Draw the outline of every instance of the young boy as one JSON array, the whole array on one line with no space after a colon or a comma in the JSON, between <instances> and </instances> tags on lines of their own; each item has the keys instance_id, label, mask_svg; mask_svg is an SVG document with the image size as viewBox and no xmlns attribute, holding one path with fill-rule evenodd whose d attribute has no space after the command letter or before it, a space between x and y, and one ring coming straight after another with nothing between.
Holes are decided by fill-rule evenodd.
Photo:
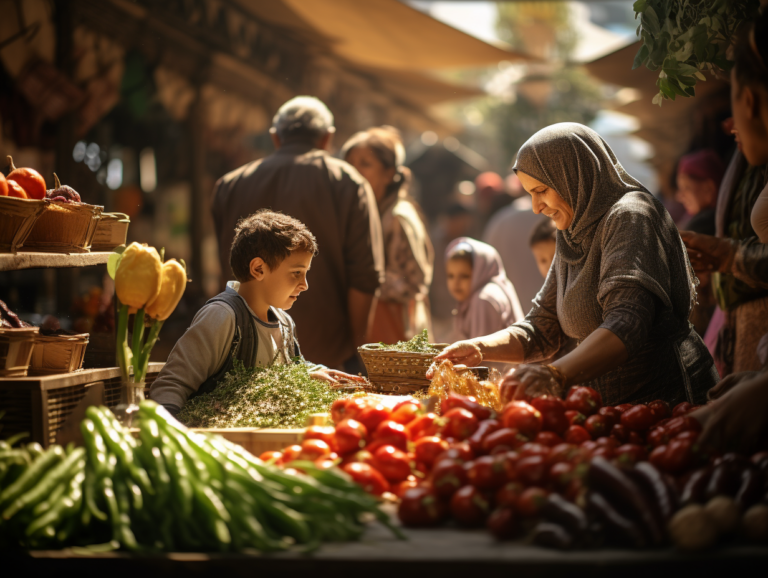
<instances>
[{"instance_id":1,"label":"young boy","mask_svg":"<svg viewBox=\"0 0 768 578\"><path fill-rule=\"evenodd\" d=\"M533 254L542 277L546 278L554 258L556 250L556 228L552 219L546 219L534 228L529 241L529 245Z\"/></svg>"},{"instance_id":2,"label":"young boy","mask_svg":"<svg viewBox=\"0 0 768 578\"><path fill-rule=\"evenodd\" d=\"M150 389L150 397L176 415L190 397L213 390L226 373L232 369L236 358L247 367L266 366L272 363L290 363L293 358L302 358L295 334L294 322L285 311L291 308L302 292L308 289L306 277L317 249L316 239L303 223L289 216L267 210L261 210L238 222L230 254L230 264L237 280L228 282L226 290L207 302L194 317L192 324L173 348L167 362ZM310 363L312 377L334 383L339 378L358 380L363 379Z\"/></svg>"}]
</instances>

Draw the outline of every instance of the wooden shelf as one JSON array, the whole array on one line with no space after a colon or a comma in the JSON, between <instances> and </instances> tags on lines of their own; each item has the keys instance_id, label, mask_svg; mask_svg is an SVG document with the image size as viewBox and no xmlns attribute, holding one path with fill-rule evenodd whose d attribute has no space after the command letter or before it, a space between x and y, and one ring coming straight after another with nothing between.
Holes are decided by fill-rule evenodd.
<instances>
[{"instance_id":1,"label":"wooden shelf","mask_svg":"<svg viewBox=\"0 0 768 578\"><path fill-rule=\"evenodd\" d=\"M43 391L93 382L120 378L121 374L120 368L116 367L107 368L85 369L67 373L21 377L0 378L0 384L12 384L22 389L30 389ZM150 362L148 368L148 374L159 373L165 362Z\"/></svg>"},{"instance_id":2,"label":"wooden shelf","mask_svg":"<svg viewBox=\"0 0 768 578\"><path fill-rule=\"evenodd\" d=\"M106 264L112 252L97 252L74 254L44 253L29 252L20 252L15 254L9 253L0 254L0 271L8 271L38 268L56 268L83 267Z\"/></svg>"}]
</instances>

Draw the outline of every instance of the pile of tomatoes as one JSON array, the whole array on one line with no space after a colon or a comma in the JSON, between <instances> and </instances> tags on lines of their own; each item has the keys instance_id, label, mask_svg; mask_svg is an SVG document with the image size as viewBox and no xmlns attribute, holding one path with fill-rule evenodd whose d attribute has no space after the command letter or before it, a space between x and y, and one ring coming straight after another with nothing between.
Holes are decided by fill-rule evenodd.
<instances>
[{"instance_id":1,"label":"pile of tomatoes","mask_svg":"<svg viewBox=\"0 0 768 578\"><path fill-rule=\"evenodd\" d=\"M450 517L462 525L470 527L486 525L499 539L516 535L523 519L535 519L550 494L555 493L574 503L584 492L585 476L590 460L597 456L627 466L649 459L661 471L678 474L693 468L704 458L696 454L694 443L700 429L698 422L686 414L697 408L682 403L673 409L661 400L642 405L603 406L599 393L588 387L572 387L564 400L550 395L507 404L499 414L470 397L452 394L442 400L439 415L425 411L420 402L409 398L390 409L375 398L346 398L335 401L331 409L334 426L309 427L303 441L280 452L267 452L260 457L285 464L297 459L309 459L329 467L337 464L371 494L380 495L388 491L400 498L398 514L403 524L414 527L438 525Z\"/></svg>"}]
</instances>

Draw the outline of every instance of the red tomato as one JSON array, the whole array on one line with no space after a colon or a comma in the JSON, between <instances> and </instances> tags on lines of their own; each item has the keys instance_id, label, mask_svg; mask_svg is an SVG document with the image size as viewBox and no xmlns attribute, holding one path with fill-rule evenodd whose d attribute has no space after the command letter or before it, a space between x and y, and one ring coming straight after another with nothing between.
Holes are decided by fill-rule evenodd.
<instances>
[{"instance_id":1,"label":"red tomato","mask_svg":"<svg viewBox=\"0 0 768 578\"><path fill-rule=\"evenodd\" d=\"M573 425L568 428L564 437L566 443L570 443L575 445L579 445L586 441L591 440L591 436L587 430L581 426L577 425Z\"/></svg>"},{"instance_id":2,"label":"red tomato","mask_svg":"<svg viewBox=\"0 0 768 578\"><path fill-rule=\"evenodd\" d=\"M298 459L313 461L322 458L327 458L331 453L331 449L327 443L318 439L305 439L301 444L302 451L301 452Z\"/></svg>"},{"instance_id":3,"label":"red tomato","mask_svg":"<svg viewBox=\"0 0 768 578\"><path fill-rule=\"evenodd\" d=\"M299 458L302 451L302 445L295 444L282 449L282 462L286 464Z\"/></svg>"},{"instance_id":4,"label":"red tomato","mask_svg":"<svg viewBox=\"0 0 768 578\"><path fill-rule=\"evenodd\" d=\"M382 404L374 404L376 405L371 405L362 410L356 419L363 424L368 432L374 432L379 425L390 418L390 410Z\"/></svg>"},{"instance_id":5,"label":"red tomato","mask_svg":"<svg viewBox=\"0 0 768 578\"><path fill-rule=\"evenodd\" d=\"M450 410L443 415L444 425L441 432L444 436L454 438L457 440L462 441L470 437L478 428L478 420L471 412L465 409L457 407Z\"/></svg>"},{"instance_id":6,"label":"red tomato","mask_svg":"<svg viewBox=\"0 0 768 578\"><path fill-rule=\"evenodd\" d=\"M511 450L516 448L528 441L525 437L520 434L516 428L504 427L491 433L486 436L482 446L484 452L489 453L494 450L497 446L504 446Z\"/></svg>"},{"instance_id":7,"label":"red tomato","mask_svg":"<svg viewBox=\"0 0 768 578\"><path fill-rule=\"evenodd\" d=\"M350 454L342 460L342 464L356 462L365 463L369 465L374 466L373 454L366 448L357 452L353 454Z\"/></svg>"},{"instance_id":8,"label":"red tomato","mask_svg":"<svg viewBox=\"0 0 768 578\"><path fill-rule=\"evenodd\" d=\"M496 503L497 506L515 508L517 507L517 502L524 489L524 486L518 482L511 481L506 483L498 489L495 495Z\"/></svg>"},{"instance_id":9,"label":"red tomato","mask_svg":"<svg viewBox=\"0 0 768 578\"><path fill-rule=\"evenodd\" d=\"M520 401L512 401L505 406L503 411L502 422L505 428L515 428L522 434L528 437L532 438L542 429L543 421L541 413L535 408L526 402Z\"/></svg>"},{"instance_id":10,"label":"red tomato","mask_svg":"<svg viewBox=\"0 0 768 578\"><path fill-rule=\"evenodd\" d=\"M484 523L490 511L490 503L486 496L474 486L467 485L455 492L450 502L450 507L451 513L455 520L465 526L479 526Z\"/></svg>"},{"instance_id":11,"label":"red tomato","mask_svg":"<svg viewBox=\"0 0 768 578\"><path fill-rule=\"evenodd\" d=\"M511 507L499 507L492 512L487 521L486 526L493 536L498 540L505 540L514 538L517 533L517 522L515 514Z\"/></svg>"},{"instance_id":12,"label":"red tomato","mask_svg":"<svg viewBox=\"0 0 768 578\"><path fill-rule=\"evenodd\" d=\"M419 439L415 442L414 449L414 453L416 461L422 463L429 468L431 468L437 456L449 448L449 443L441 438L434 436L427 436Z\"/></svg>"},{"instance_id":13,"label":"red tomato","mask_svg":"<svg viewBox=\"0 0 768 578\"><path fill-rule=\"evenodd\" d=\"M615 407L606 406L602 407L598 410L598 414L605 417L609 427L610 428L619 423L621 418L621 413Z\"/></svg>"},{"instance_id":14,"label":"red tomato","mask_svg":"<svg viewBox=\"0 0 768 578\"><path fill-rule=\"evenodd\" d=\"M564 402L558 397L547 395L531 399L530 405L537 409L542 414L543 424L542 430L546 431L553 432L561 436L569 426L569 422L565 415L566 409Z\"/></svg>"},{"instance_id":15,"label":"red tomato","mask_svg":"<svg viewBox=\"0 0 768 578\"><path fill-rule=\"evenodd\" d=\"M642 446L634 444L625 444L618 447L615 452L616 457L621 464L633 465L639 461L643 461L647 459L647 453Z\"/></svg>"},{"instance_id":16,"label":"red tomato","mask_svg":"<svg viewBox=\"0 0 768 578\"><path fill-rule=\"evenodd\" d=\"M408 424L417 417L421 410L421 406L416 400L406 400L401 402L394 407L391 416L391 420L404 425Z\"/></svg>"},{"instance_id":17,"label":"red tomato","mask_svg":"<svg viewBox=\"0 0 768 578\"><path fill-rule=\"evenodd\" d=\"M402 498L405 492L410 489L418 486L419 482L415 479L408 479L391 485L390 491L395 495L400 498Z\"/></svg>"},{"instance_id":18,"label":"red tomato","mask_svg":"<svg viewBox=\"0 0 768 578\"><path fill-rule=\"evenodd\" d=\"M600 394L594 389L584 386L576 386L569 389L565 402L566 409L577 411L587 416L597 413L603 404Z\"/></svg>"},{"instance_id":19,"label":"red tomato","mask_svg":"<svg viewBox=\"0 0 768 578\"><path fill-rule=\"evenodd\" d=\"M443 498L450 498L458 489L467 484L467 473L463 466L463 462L455 459L445 459L435 462L432 472L432 486L436 494Z\"/></svg>"},{"instance_id":20,"label":"red tomato","mask_svg":"<svg viewBox=\"0 0 768 578\"><path fill-rule=\"evenodd\" d=\"M331 406L331 417L333 422L337 424L347 417L346 414L347 406L352 402L352 398L339 398L334 401Z\"/></svg>"},{"instance_id":21,"label":"red tomato","mask_svg":"<svg viewBox=\"0 0 768 578\"><path fill-rule=\"evenodd\" d=\"M412 527L427 527L437 525L443 521L446 515L446 508L439 498L429 489L424 487L414 487L406 490L403 494L398 510L398 516L400 520L405 526Z\"/></svg>"},{"instance_id":22,"label":"red tomato","mask_svg":"<svg viewBox=\"0 0 768 578\"><path fill-rule=\"evenodd\" d=\"M549 469L547 478L549 482L559 489L563 489L567 487L574 475L573 473L574 465L568 462L559 462L552 465Z\"/></svg>"},{"instance_id":23,"label":"red tomato","mask_svg":"<svg viewBox=\"0 0 768 578\"><path fill-rule=\"evenodd\" d=\"M609 431L608 422L604 416L597 414L593 414L587 418L584 424L584 427L593 439L608 435Z\"/></svg>"},{"instance_id":24,"label":"red tomato","mask_svg":"<svg viewBox=\"0 0 768 578\"><path fill-rule=\"evenodd\" d=\"M338 453L343 456L349 453L357 451L363 447L367 438L367 431L364 425L353 419L344 419L336 426L335 441L335 448Z\"/></svg>"},{"instance_id":25,"label":"red tomato","mask_svg":"<svg viewBox=\"0 0 768 578\"><path fill-rule=\"evenodd\" d=\"M382 474L368 464L358 463L356 462L343 465L341 469L351 476L353 480L367 492L376 495L380 495L386 491L389 491L389 484Z\"/></svg>"},{"instance_id":26,"label":"red tomato","mask_svg":"<svg viewBox=\"0 0 768 578\"><path fill-rule=\"evenodd\" d=\"M654 447L658 447L660 445L664 445L668 443L670 438L669 435L664 428L658 427L649 432L647 439L647 443Z\"/></svg>"},{"instance_id":27,"label":"red tomato","mask_svg":"<svg viewBox=\"0 0 768 578\"><path fill-rule=\"evenodd\" d=\"M636 405L623 413L621 417L621 424L630 430L643 432L649 430L655 421L654 414L648 406L644 405Z\"/></svg>"},{"instance_id":28,"label":"red tomato","mask_svg":"<svg viewBox=\"0 0 768 578\"><path fill-rule=\"evenodd\" d=\"M602 436L596 439L595 442L598 446L603 446L610 447L614 449L622 445L615 438Z\"/></svg>"},{"instance_id":29,"label":"red tomato","mask_svg":"<svg viewBox=\"0 0 768 578\"><path fill-rule=\"evenodd\" d=\"M353 419L359 421L359 417L362 412L369 407L371 400L368 398L362 398L358 397L349 399L344 409L343 419Z\"/></svg>"},{"instance_id":30,"label":"red tomato","mask_svg":"<svg viewBox=\"0 0 768 578\"><path fill-rule=\"evenodd\" d=\"M480 421L492 418L495 412L490 408L478 403L475 397L471 396L465 396L454 393L451 393L441 401L441 411L442 415L455 408L462 408L469 411Z\"/></svg>"},{"instance_id":31,"label":"red tomato","mask_svg":"<svg viewBox=\"0 0 768 578\"><path fill-rule=\"evenodd\" d=\"M546 501L548 494L545 490L539 487L530 487L522 492L517 501L517 512L522 516L528 518L537 517Z\"/></svg>"},{"instance_id":32,"label":"red tomato","mask_svg":"<svg viewBox=\"0 0 768 578\"><path fill-rule=\"evenodd\" d=\"M499 455L494 455L494 459L498 460L502 463L507 481L517 481L517 463L521 456L515 451L508 451L508 452L497 454Z\"/></svg>"},{"instance_id":33,"label":"red tomato","mask_svg":"<svg viewBox=\"0 0 768 578\"><path fill-rule=\"evenodd\" d=\"M539 432L533 442L549 447L553 447L564 442L558 434L553 431L543 431Z\"/></svg>"},{"instance_id":34,"label":"red tomato","mask_svg":"<svg viewBox=\"0 0 768 578\"><path fill-rule=\"evenodd\" d=\"M610 437L617 439L621 443L627 443L629 438L629 431L626 427L621 424L616 424L611 428L611 432Z\"/></svg>"},{"instance_id":35,"label":"red tomato","mask_svg":"<svg viewBox=\"0 0 768 578\"><path fill-rule=\"evenodd\" d=\"M641 445L645 445L646 443L644 436L644 432L642 433L634 431L630 431L627 439L627 443Z\"/></svg>"},{"instance_id":36,"label":"red tomato","mask_svg":"<svg viewBox=\"0 0 768 578\"><path fill-rule=\"evenodd\" d=\"M672 411L672 417L682 417L688 414L693 406L687 402L682 402L674 407Z\"/></svg>"},{"instance_id":37,"label":"red tomato","mask_svg":"<svg viewBox=\"0 0 768 578\"><path fill-rule=\"evenodd\" d=\"M530 485L536 485L544 483L548 472L547 463L547 457L540 455L532 455L534 456L522 457L517 461L516 469L517 471L517 477L523 484Z\"/></svg>"},{"instance_id":38,"label":"red tomato","mask_svg":"<svg viewBox=\"0 0 768 578\"><path fill-rule=\"evenodd\" d=\"M273 461L277 464L281 463L283 455L282 452L276 451L267 451L262 453L259 457L259 459L266 462Z\"/></svg>"},{"instance_id":39,"label":"red tomato","mask_svg":"<svg viewBox=\"0 0 768 578\"><path fill-rule=\"evenodd\" d=\"M668 473L678 474L688 469L694 462L693 445L693 441L689 439L679 439L675 438L668 444L665 459Z\"/></svg>"},{"instance_id":40,"label":"red tomato","mask_svg":"<svg viewBox=\"0 0 768 578\"><path fill-rule=\"evenodd\" d=\"M627 404L622 404L615 406L615 409L622 414L627 410L634 406L632 405L634 404L625 403Z\"/></svg>"},{"instance_id":41,"label":"red tomato","mask_svg":"<svg viewBox=\"0 0 768 578\"><path fill-rule=\"evenodd\" d=\"M499 487L506 481L506 473L503 460L495 456L481 456L472 462L467 471L467 480L469 484L481 489L494 489Z\"/></svg>"},{"instance_id":42,"label":"red tomato","mask_svg":"<svg viewBox=\"0 0 768 578\"><path fill-rule=\"evenodd\" d=\"M408 434L406 433L405 426L392 420L387 420L379 424L372 436L372 440L378 442L383 442L394 446L403 451L407 451L408 438Z\"/></svg>"},{"instance_id":43,"label":"red tomato","mask_svg":"<svg viewBox=\"0 0 768 578\"><path fill-rule=\"evenodd\" d=\"M681 433L675 436L675 440L687 439L695 443L698 439L700 432L694 431L689 430Z\"/></svg>"},{"instance_id":44,"label":"red tomato","mask_svg":"<svg viewBox=\"0 0 768 578\"><path fill-rule=\"evenodd\" d=\"M419 415L407 425L406 430L408 433L411 441L415 441L422 437L436 435L439 431L440 427L440 423L436 414L430 412L430 413Z\"/></svg>"},{"instance_id":45,"label":"red tomato","mask_svg":"<svg viewBox=\"0 0 768 578\"><path fill-rule=\"evenodd\" d=\"M332 448L335 441L335 428L332 426L310 426L305 429L304 440L311 439L318 439L324 441Z\"/></svg>"},{"instance_id":46,"label":"red tomato","mask_svg":"<svg viewBox=\"0 0 768 578\"><path fill-rule=\"evenodd\" d=\"M406 453L398 449L391 445L386 445L376 450L373 455L374 467L390 482L396 483L407 479L411 472L410 462Z\"/></svg>"},{"instance_id":47,"label":"red tomato","mask_svg":"<svg viewBox=\"0 0 768 578\"><path fill-rule=\"evenodd\" d=\"M582 456L582 453L579 448L572 444L568 443L562 443L552 448L552 449L549 455L549 463L552 464L560 462L571 462L575 460L579 460Z\"/></svg>"},{"instance_id":48,"label":"red tomato","mask_svg":"<svg viewBox=\"0 0 768 578\"><path fill-rule=\"evenodd\" d=\"M612 460L615 456L615 450L613 447L605 446L598 446L591 451L591 457L602 457L608 460Z\"/></svg>"},{"instance_id":49,"label":"red tomato","mask_svg":"<svg viewBox=\"0 0 768 578\"><path fill-rule=\"evenodd\" d=\"M479 422L477 430L467 439L467 442L475 454L479 454L484 451L483 446L486 437L500 428L501 428L501 423L495 419L489 419Z\"/></svg>"},{"instance_id":50,"label":"red tomato","mask_svg":"<svg viewBox=\"0 0 768 578\"><path fill-rule=\"evenodd\" d=\"M700 432L702 428L699 421L689 416L685 416L671 419L665 426L665 429L670 437L674 437L683 432L688 431L695 431Z\"/></svg>"},{"instance_id":51,"label":"red tomato","mask_svg":"<svg viewBox=\"0 0 768 578\"><path fill-rule=\"evenodd\" d=\"M656 423L664 419L671 417L672 413L668 403L662 400L655 400L648 403L648 407L652 412L654 416Z\"/></svg>"},{"instance_id":52,"label":"red tomato","mask_svg":"<svg viewBox=\"0 0 768 578\"><path fill-rule=\"evenodd\" d=\"M444 459L455 459L461 462L467 462L472 460L475 456L469 445L465 442L460 442L451 445L449 448L437 456L434 463L436 463Z\"/></svg>"},{"instance_id":53,"label":"red tomato","mask_svg":"<svg viewBox=\"0 0 768 578\"><path fill-rule=\"evenodd\" d=\"M660 470L665 472L669 470L667 459L667 453L668 445L660 445L653 449L649 456L648 461Z\"/></svg>"},{"instance_id":54,"label":"red tomato","mask_svg":"<svg viewBox=\"0 0 768 578\"><path fill-rule=\"evenodd\" d=\"M551 453L551 448L542 444L532 442L528 442L516 449L521 457L526 457L534 455L539 455L547 457Z\"/></svg>"},{"instance_id":55,"label":"red tomato","mask_svg":"<svg viewBox=\"0 0 768 578\"><path fill-rule=\"evenodd\" d=\"M327 458L321 458L313 462L321 469L331 469L337 465L336 460L325 457Z\"/></svg>"},{"instance_id":56,"label":"red tomato","mask_svg":"<svg viewBox=\"0 0 768 578\"><path fill-rule=\"evenodd\" d=\"M570 425L583 425L586 420L586 416L580 412L573 410L566 410L565 414L567 421Z\"/></svg>"}]
</instances>

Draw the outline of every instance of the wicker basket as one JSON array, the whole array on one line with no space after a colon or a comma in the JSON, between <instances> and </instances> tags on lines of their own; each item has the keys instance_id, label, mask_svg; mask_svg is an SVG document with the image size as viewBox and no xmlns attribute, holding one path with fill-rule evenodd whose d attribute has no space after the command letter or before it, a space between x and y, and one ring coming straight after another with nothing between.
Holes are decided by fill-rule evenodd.
<instances>
[{"instance_id":1,"label":"wicker basket","mask_svg":"<svg viewBox=\"0 0 768 578\"><path fill-rule=\"evenodd\" d=\"M29 200L10 197L0 196L0 252L10 252L15 253L17 249L23 245L33 226L45 209L46 202L42 200Z\"/></svg>"},{"instance_id":2,"label":"wicker basket","mask_svg":"<svg viewBox=\"0 0 768 578\"><path fill-rule=\"evenodd\" d=\"M24 251L63 253L89 253L92 241L103 207L81 203L63 203L46 201L47 205L45 210L34 225L24 244Z\"/></svg>"},{"instance_id":3,"label":"wicker basket","mask_svg":"<svg viewBox=\"0 0 768 578\"><path fill-rule=\"evenodd\" d=\"M15 377L24 377L27 375L34 346L39 330L38 326L37 327L23 328L0 329L0 377L6 378Z\"/></svg>"},{"instance_id":4,"label":"wicker basket","mask_svg":"<svg viewBox=\"0 0 768 578\"><path fill-rule=\"evenodd\" d=\"M394 351L385 349L379 344L367 344L357 349L365 365L371 385L370 391L378 393L396 394L400 395L411 394L427 389L431 383L426 377L426 373L437 353L429 354ZM448 344L432 344L441 350L448 346Z\"/></svg>"},{"instance_id":5,"label":"wicker basket","mask_svg":"<svg viewBox=\"0 0 768 578\"><path fill-rule=\"evenodd\" d=\"M128 227L130 223L130 219L127 215L120 213L102 213L94 234L91 247L91 251L111 251L117 247L126 243Z\"/></svg>"},{"instance_id":6,"label":"wicker basket","mask_svg":"<svg viewBox=\"0 0 768 578\"><path fill-rule=\"evenodd\" d=\"M82 367L86 347L89 341L89 334L77 334L75 335L55 335L47 336L41 335L36 339L29 370L29 375L47 375L74 372Z\"/></svg>"}]
</instances>

